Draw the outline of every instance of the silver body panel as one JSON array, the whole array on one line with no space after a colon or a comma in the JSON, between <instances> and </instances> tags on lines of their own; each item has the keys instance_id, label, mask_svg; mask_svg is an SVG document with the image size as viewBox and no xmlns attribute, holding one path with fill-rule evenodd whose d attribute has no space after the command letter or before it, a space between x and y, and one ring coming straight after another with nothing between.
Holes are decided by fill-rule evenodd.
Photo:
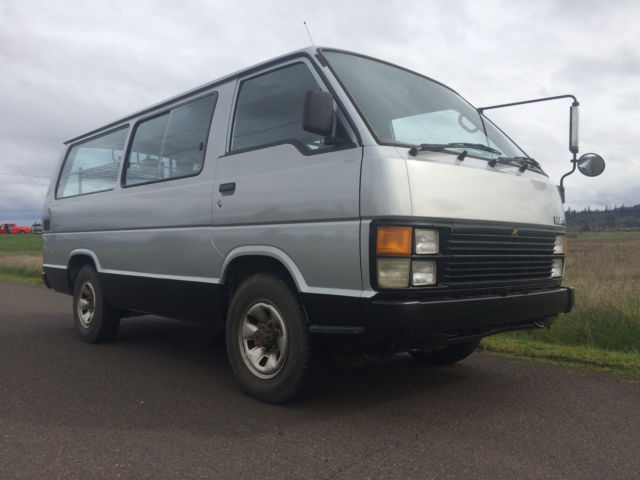
<instances>
[{"instance_id":1,"label":"silver body panel","mask_svg":"<svg viewBox=\"0 0 640 480\"><path fill-rule=\"evenodd\" d=\"M333 152L304 155L292 144L282 144L246 152L223 156L218 159L216 175L214 226L214 243L225 258L240 247L250 247L255 253L266 247L276 248L292 261L284 263L293 277L297 276L287 264L292 262L302 274L297 287L303 292L336 290L355 297L361 290L359 220L360 216L359 185L362 156L362 148L355 147ZM232 195L220 193L218 185L235 182L236 188Z\"/></svg>"}]
</instances>

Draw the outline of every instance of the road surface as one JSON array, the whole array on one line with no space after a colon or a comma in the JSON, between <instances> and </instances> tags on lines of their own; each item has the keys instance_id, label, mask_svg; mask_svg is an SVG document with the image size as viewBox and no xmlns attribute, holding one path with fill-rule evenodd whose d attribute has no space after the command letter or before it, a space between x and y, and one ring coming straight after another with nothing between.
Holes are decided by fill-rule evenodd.
<instances>
[{"instance_id":1,"label":"road surface","mask_svg":"<svg viewBox=\"0 0 640 480\"><path fill-rule=\"evenodd\" d=\"M307 398L286 406L269 406L255 401L241 393L228 366L223 346L211 346L205 331L189 325L150 316L123 320L116 342L103 345L85 345L75 336L71 314L71 298L40 287L0 282L0 478L232 478L237 479L318 478L355 479L359 478L612 479L640 479L640 382L638 378L477 353L454 367L429 368L416 365L406 354L373 364L333 361Z\"/></svg>"}]
</instances>

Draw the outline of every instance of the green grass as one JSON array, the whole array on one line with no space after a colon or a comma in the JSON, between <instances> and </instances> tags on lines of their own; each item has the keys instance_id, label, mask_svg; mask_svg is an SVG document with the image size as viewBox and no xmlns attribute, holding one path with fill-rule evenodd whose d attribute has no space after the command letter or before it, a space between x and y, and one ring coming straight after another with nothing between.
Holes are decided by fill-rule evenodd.
<instances>
[{"instance_id":1,"label":"green grass","mask_svg":"<svg viewBox=\"0 0 640 480\"><path fill-rule=\"evenodd\" d=\"M41 270L42 258L41 254L42 246L42 236L33 234L16 234L10 235L4 234L0 236L0 279L23 283L33 284L37 284L41 283Z\"/></svg>"},{"instance_id":2,"label":"green grass","mask_svg":"<svg viewBox=\"0 0 640 480\"><path fill-rule=\"evenodd\" d=\"M25 272L18 269L12 269L8 268L0 267L0 280L4 280L12 282L33 285L38 285L42 284L42 279L39 272L37 276L30 272Z\"/></svg>"},{"instance_id":3,"label":"green grass","mask_svg":"<svg viewBox=\"0 0 640 480\"><path fill-rule=\"evenodd\" d=\"M0 237L0 256L7 254L12 254L41 253L42 249L42 236L37 234L2 234Z\"/></svg>"},{"instance_id":4,"label":"green grass","mask_svg":"<svg viewBox=\"0 0 640 480\"><path fill-rule=\"evenodd\" d=\"M640 232L602 232L568 239L568 250L564 284L576 287L576 303L574 309L570 314L560 315L549 330L516 332L501 334L501 338L525 339L559 345L582 346L589 348L630 353L640 353Z\"/></svg>"},{"instance_id":5,"label":"green grass","mask_svg":"<svg viewBox=\"0 0 640 480\"><path fill-rule=\"evenodd\" d=\"M640 353L628 353L605 350L581 346L571 346L555 344L524 338L515 338L498 335L482 339L480 350L485 352L521 358L527 358L574 366L582 366L597 370L610 371L640 377Z\"/></svg>"}]
</instances>

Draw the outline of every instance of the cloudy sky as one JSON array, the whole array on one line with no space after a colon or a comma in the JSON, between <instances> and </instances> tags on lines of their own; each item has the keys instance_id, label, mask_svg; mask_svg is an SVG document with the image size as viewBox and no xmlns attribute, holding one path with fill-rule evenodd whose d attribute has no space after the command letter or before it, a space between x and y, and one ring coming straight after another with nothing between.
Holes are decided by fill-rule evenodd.
<instances>
[{"instance_id":1,"label":"cloudy sky","mask_svg":"<svg viewBox=\"0 0 640 480\"><path fill-rule=\"evenodd\" d=\"M640 156L636 153L640 124L640 1L605 0L469 1L447 0L342 0L198 1L0 0L0 220L30 223L39 217L49 180L54 173L63 141L168 97L241 68L310 45L303 23L307 22L315 44L353 50L403 65L451 86L477 107L572 92L581 102L581 153L598 152L608 161L604 175L590 179L577 173L567 179L567 207L576 208L640 204ZM569 100L486 112L530 154L540 162L556 182L570 167L567 143Z\"/></svg>"}]
</instances>

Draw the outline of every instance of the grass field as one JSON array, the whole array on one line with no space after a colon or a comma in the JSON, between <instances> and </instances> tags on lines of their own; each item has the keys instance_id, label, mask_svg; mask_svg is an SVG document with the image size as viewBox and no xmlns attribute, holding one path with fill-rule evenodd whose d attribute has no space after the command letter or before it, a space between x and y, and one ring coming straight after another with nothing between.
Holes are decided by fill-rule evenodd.
<instances>
[{"instance_id":1,"label":"grass field","mask_svg":"<svg viewBox=\"0 0 640 480\"><path fill-rule=\"evenodd\" d=\"M568 250L564 284L576 287L576 304L572 313L559 316L553 326L547 330L508 333L496 337L496 341L504 338L531 339L548 343L575 346L582 346L606 350L640 354L640 232L605 232L582 234L568 239Z\"/></svg>"},{"instance_id":2,"label":"grass field","mask_svg":"<svg viewBox=\"0 0 640 480\"><path fill-rule=\"evenodd\" d=\"M573 312L558 317L551 329L507 333L483 339L482 348L486 351L510 355L547 359L567 363L576 363L640 375L640 232L590 232L569 235L567 261L565 269L565 284L576 288L576 304ZM41 235L0 235L0 278L34 284L40 283L41 257Z\"/></svg>"},{"instance_id":3,"label":"grass field","mask_svg":"<svg viewBox=\"0 0 640 480\"><path fill-rule=\"evenodd\" d=\"M640 353L614 351L580 345L576 346L545 342L534 337L519 338L512 336L496 336L483 339L481 349L486 352L517 357L522 357L562 364L586 366L593 369L609 371L634 375L640 377Z\"/></svg>"},{"instance_id":4,"label":"grass field","mask_svg":"<svg viewBox=\"0 0 640 480\"><path fill-rule=\"evenodd\" d=\"M41 235L29 234L21 235L0 235L0 278L7 280L16 281L24 283L37 284L41 282L42 260L41 248L42 243L42 239Z\"/></svg>"}]
</instances>

